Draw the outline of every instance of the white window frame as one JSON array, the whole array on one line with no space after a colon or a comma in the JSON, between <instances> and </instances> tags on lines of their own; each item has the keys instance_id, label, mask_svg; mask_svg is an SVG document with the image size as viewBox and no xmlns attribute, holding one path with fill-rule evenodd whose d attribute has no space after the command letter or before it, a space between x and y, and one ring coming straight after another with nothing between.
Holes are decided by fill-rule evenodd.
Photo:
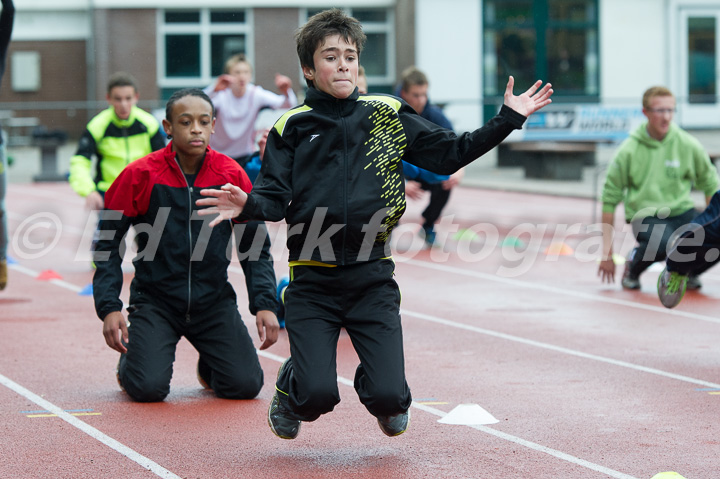
<instances>
[{"instance_id":1,"label":"white window frame","mask_svg":"<svg viewBox=\"0 0 720 479\"><path fill-rule=\"evenodd\" d=\"M245 10L245 23L210 23L210 10L229 10L229 8L194 8L158 9L156 18L158 35L157 48L157 72L158 84L160 88L205 87L213 82L214 78L211 72L211 35L216 34L244 34L246 39L246 55L252 64L254 51L253 12L252 8L240 9L232 8L232 10ZM165 72L166 60L166 38L167 34L196 34L200 36L200 77L167 77ZM165 24L165 12L174 10L181 11L197 11L201 14L199 23L185 24Z\"/></svg>"}]
</instances>

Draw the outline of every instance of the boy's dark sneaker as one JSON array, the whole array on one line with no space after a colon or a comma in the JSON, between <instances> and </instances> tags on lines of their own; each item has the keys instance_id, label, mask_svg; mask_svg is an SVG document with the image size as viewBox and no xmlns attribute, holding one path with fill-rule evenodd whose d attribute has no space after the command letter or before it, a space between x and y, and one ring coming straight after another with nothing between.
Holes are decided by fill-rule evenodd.
<instances>
[{"instance_id":1,"label":"boy's dark sneaker","mask_svg":"<svg viewBox=\"0 0 720 479\"><path fill-rule=\"evenodd\" d=\"M125 392L125 388L123 386L120 378L119 371L120 359L117 364L115 374L116 372L116 379L119 386L122 391Z\"/></svg>"},{"instance_id":2,"label":"boy's dark sneaker","mask_svg":"<svg viewBox=\"0 0 720 479\"><path fill-rule=\"evenodd\" d=\"M279 392L277 386L268 410L268 424L275 435L283 439L295 439L299 433L302 421L290 418L289 413L281 403L278 396ZM278 372L278 377L285 366L288 360L285 360Z\"/></svg>"},{"instance_id":3,"label":"boy's dark sneaker","mask_svg":"<svg viewBox=\"0 0 720 479\"><path fill-rule=\"evenodd\" d=\"M626 264L624 272L621 283L623 288L631 290L636 290L640 289L639 277L632 275L630 272L628 262Z\"/></svg>"},{"instance_id":4,"label":"boy's dark sneaker","mask_svg":"<svg viewBox=\"0 0 720 479\"><path fill-rule=\"evenodd\" d=\"M689 275L686 287L686 290L697 290L701 288L702 288L702 283L699 278L698 276L693 275Z\"/></svg>"},{"instance_id":5,"label":"boy's dark sneaker","mask_svg":"<svg viewBox=\"0 0 720 479\"><path fill-rule=\"evenodd\" d=\"M657 285L659 299L665 308L673 308L679 304L685 293L688 281L688 276L673 272L669 272L666 267L659 277Z\"/></svg>"},{"instance_id":6,"label":"boy's dark sneaker","mask_svg":"<svg viewBox=\"0 0 720 479\"><path fill-rule=\"evenodd\" d=\"M431 247L435 244L436 240L436 233L434 229L434 227L425 227L424 225L422 229L423 233L424 241L427 246Z\"/></svg>"},{"instance_id":7,"label":"boy's dark sneaker","mask_svg":"<svg viewBox=\"0 0 720 479\"><path fill-rule=\"evenodd\" d=\"M404 433L409 426L410 420L410 410L393 416L381 416L377 417L378 423L384 434L390 437L398 436Z\"/></svg>"},{"instance_id":8,"label":"boy's dark sneaker","mask_svg":"<svg viewBox=\"0 0 720 479\"><path fill-rule=\"evenodd\" d=\"M209 384L210 384L210 377L212 372L210 368L205 361L201 360L203 359L199 357L196 370L198 380L200 384L203 388L208 390L212 389Z\"/></svg>"}]
</instances>

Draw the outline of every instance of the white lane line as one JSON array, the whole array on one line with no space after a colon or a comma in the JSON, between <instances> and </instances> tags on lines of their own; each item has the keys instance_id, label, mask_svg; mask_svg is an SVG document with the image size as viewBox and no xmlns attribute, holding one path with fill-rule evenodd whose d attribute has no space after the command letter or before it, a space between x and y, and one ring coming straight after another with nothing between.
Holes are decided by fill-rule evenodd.
<instances>
[{"instance_id":1,"label":"white lane line","mask_svg":"<svg viewBox=\"0 0 720 479\"><path fill-rule=\"evenodd\" d=\"M720 324L720 318L712 317L674 309L669 309L659 306L653 306L625 300L571 290L571 289L498 276L493 274L485 273L419 260L408 259L401 263L454 274L462 275L504 284L515 287L520 287L569 296L577 298L614 304L647 311L657 314L666 314Z\"/></svg>"},{"instance_id":2,"label":"white lane line","mask_svg":"<svg viewBox=\"0 0 720 479\"><path fill-rule=\"evenodd\" d=\"M62 225L62 229L65 231L78 236L82 236L87 233L86 229L61 223ZM32 215L28 216L28 215L19 214L11 211L7 213L8 217L9 218L16 221L23 221L28 219L32 217ZM88 230L92 233L94 230L94 226L96 222L91 223L86 221L86 225L93 229Z\"/></svg>"},{"instance_id":3,"label":"white lane line","mask_svg":"<svg viewBox=\"0 0 720 479\"><path fill-rule=\"evenodd\" d=\"M181 479L179 476L164 468L153 461L82 421L76 417L66 412L61 408L42 398L20 385L1 374L0 375L0 384L12 390L21 396L31 401L47 411L56 415L66 422L114 450L146 469L152 472L159 477L170 479Z\"/></svg>"},{"instance_id":4,"label":"white lane line","mask_svg":"<svg viewBox=\"0 0 720 479\"><path fill-rule=\"evenodd\" d=\"M585 468L603 473L610 477L618 479L637 479L637 478L579 458L563 452L529 441L513 435L484 426L478 425L461 425L464 427L469 427L494 436L500 439L514 443L520 446L550 455L559 459ZM445 416L447 412L425 405L413 401L411 407L441 418ZM287 358L263 351L258 350L258 355L274 360L281 363ZM338 376L337 382L345 385L354 388L354 382L344 377Z\"/></svg>"},{"instance_id":5,"label":"white lane line","mask_svg":"<svg viewBox=\"0 0 720 479\"><path fill-rule=\"evenodd\" d=\"M72 190L68 188L68 191L73 195L64 195L61 191L39 189L35 188L22 188L22 196L33 196L38 198L51 199L53 204L61 201L74 205L79 209L84 206L84 200ZM8 190L12 190L17 189L11 185ZM14 191L7 191L11 194L14 194Z\"/></svg>"},{"instance_id":6,"label":"white lane line","mask_svg":"<svg viewBox=\"0 0 720 479\"><path fill-rule=\"evenodd\" d=\"M720 384L673 373L632 363L596 355L551 344L528 339L453 321L425 314L402 309L401 314L415 317L419 319L473 332L549 350L586 359L605 363L651 374L707 387L720 389Z\"/></svg>"},{"instance_id":7,"label":"white lane line","mask_svg":"<svg viewBox=\"0 0 720 479\"><path fill-rule=\"evenodd\" d=\"M52 283L59 286L77 293L81 292L84 288L78 286L63 280L59 279L52 279L46 282ZM31 269L27 268L16 263L7 266L10 268L25 274L34 278L38 276L40 273Z\"/></svg>"},{"instance_id":8,"label":"white lane line","mask_svg":"<svg viewBox=\"0 0 720 479\"><path fill-rule=\"evenodd\" d=\"M539 452L545 453L562 460L568 462L596 471L602 472L610 477L618 479L638 479L625 474L590 462L548 447L499 431L483 426L463 426L472 428L495 436L499 438ZM438 409L413 402L412 407L443 418L447 413ZM257 350L259 355L281 363L287 358L264 351ZM350 387L354 387L353 381L349 379L338 376L337 382ZM38 275L30 269L20 267L16 264L10 266L22 272L30 272L32 277ZM67 288L69 283L59 281L56 285ZM38 403L42 407L49 411L55 412L48 407ZM55 409L61 412L66 413L58 408ZM67 415L73 419L77 419L72 416ZM174 478L178 476L166 476ZM406 312L406 314L414 314L412 313ZM82 425L86 425L80 421Z\"/></svg>"},{"instance_id":9,"label":"white lane line","mask_svg":"<svg viewBox=\"0 0 720 479\"><path fill-rule=\"evenodd\" d=\"M609 477L620 479L638 479L633 476L598 465L571 455L518 437L486 426L478 425L465 425L465 427L469 427L530 449L553 456L564 461L572 463L605 474ZM429 406L413 403L413 407L420 409L431 414L442 417L446 414L445 412Z\"/></svg>"},{"instance_id":10,"label":"white lane line","mask_svg":"<svg viewBox=\"0 0 720 479\"><path fill-rule=\"evenodd\" d=\"M503 339L570 355L627 368L659 376L712 388L720 388L720 383L715 383L640 365L584 352L520 337L457 322L425 314L402 309L401 314L413 316L420 319ZM75 292L80 292L83 288L62 280L54 279L49 282ZM35 278L39 273L14 263L8 266ZM353 382L349 382L348 386L353 386ZM280 357L274 357L275 361Z\"/></svg>"}]
</instances>

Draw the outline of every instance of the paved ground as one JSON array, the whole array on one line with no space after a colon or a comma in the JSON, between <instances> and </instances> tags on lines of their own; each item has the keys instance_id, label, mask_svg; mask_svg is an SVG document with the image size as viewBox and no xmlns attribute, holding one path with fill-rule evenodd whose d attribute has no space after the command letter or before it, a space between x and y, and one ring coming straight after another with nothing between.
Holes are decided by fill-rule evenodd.
<instances>
[{"instance_id":1,"label":"paved ground","mask_svg":"<svg viewBox=\"0 0 720 479\"><path fill-rule=\"evenodd\" d=\"M224 401L201 389L195 377L196 352L183 340L178 350L170 397L161 404L134 404L119 390L113 373L118 354L105 346L90 297L82 293L92 277L88 249L93 223L67 184L12 184L8 195L12 264L8 286L0 298L0 477L57 478L312 478L648 479L661 471L676 471L688 479L720 478L717 417L720 412L717 302L720 297L720 275L708 274L702 291L690 293L676 309L668 310L659 305L654 288L658 270L645 273L641 291L624 291L617 285L602 285L595 274L598 237L588 227L592 202L587 199L459 187L439 228L444 247L430 250L419 249L417 233L420 204L412 202L395 239L397 278L403 292L402 310L407 374L414 398L411 429L399 438L386 438L359 402L351 384L357 358L347 335L340 336L337 365L341 402L334 412L304 426L296 441L283 441L272 435L265 421L274 375L289 350L286 335L260 358L267 382L256 400ZM231 277L245 322L253 332L240 267L232 266ZM278 275L286 273L283 224L271 224ZM479 406L498 421L491 424L474 414L462 414L458 425L437 422ZM617 251L627 252L627 232L618 235ZM62 278L48 281L51 271Z\"/></svg>"}]
</instances>

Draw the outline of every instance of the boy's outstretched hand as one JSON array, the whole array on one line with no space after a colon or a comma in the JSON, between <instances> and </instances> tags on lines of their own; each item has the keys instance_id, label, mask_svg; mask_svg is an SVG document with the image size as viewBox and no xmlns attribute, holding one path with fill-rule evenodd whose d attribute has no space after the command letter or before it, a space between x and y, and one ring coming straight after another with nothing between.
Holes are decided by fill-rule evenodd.
<instances>
[{"instance_id":1,"label":"boy's outstretched hand","mask_svg":"<svg viewBox=\"0 0 720 479\"><path fill-rule=\"evenodd\" d=\"M504 104L521 114L527 117L552 102L550 98L553 94L552 85L548 83L540 89L543 80L539 80L525 92L518 96L513 95L514 77L510 75L504 95Z\"/></svg>"},{"instance_id":2,"label":"boy's outstretched hand","mask_svg":"<svg viewBox=\"0 0 720 479\"><path fill-rule=\"evenodd\" d=\"M234 218L241 213L249 195L236 186L229 183L222 186L220 190L214 189L204 189L200 191L200 194L208 197L197 200L196 204L199 206L210 206L207 208L198 210L198 214L202 216L214 214L218 215L215 219L210 222L208 226L213 227L223 221Z\"/></svg>"}]
</instances>

